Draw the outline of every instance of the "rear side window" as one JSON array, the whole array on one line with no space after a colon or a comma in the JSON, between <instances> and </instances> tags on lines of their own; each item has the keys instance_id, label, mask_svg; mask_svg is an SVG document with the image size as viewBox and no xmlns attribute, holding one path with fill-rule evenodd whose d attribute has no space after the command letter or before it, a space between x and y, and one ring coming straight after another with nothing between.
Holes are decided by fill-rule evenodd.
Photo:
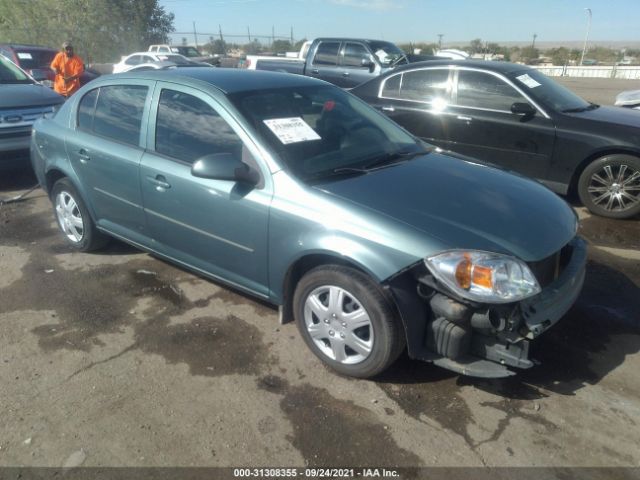
<instances>
[{"instance_id":1,"label":"rear side window","mask_svg":"<svg viewBox=\"0 0 640 480\"><path fill-rule=\"evenodd\" d=\"M526 99L521 95L512 87L499 78L495 76L481 72L471 71L460 71L458 75L457 96L457 100L456 105L464 107L470 107L510 112L511 105L516 102L526 102Z\"/></svg>"},{"instance_id":2,"label":"rear side window","mask_svg":"<svg viewBox=\"0 0 640 480\"><path fill-rule=\"evenodd\" d=\"M447 99L449 95L448 91L449 84L448 80L449 74L449 69L431 69L429 70L421 70L403 73L400 91L400 98L403 99L424 102L432 102L436 99L440 98Z\"/></svg>"},{"instance_id":3,"label":"rear side window","mask_svg":"<svg viewBox=\"0 0 640 480\"><path fill-rule=\"evenodd\" d=\"M139 145L139 141L143 112L148 89L146 86L130 85L115 85L100 88L93 123L93 131L97 134L117 141L135 146Z\"/></svg>"},{"instance_id":4,"label":"rear side window","mask_svg":"<svg viewBox=\"0 0 640 480\"><path fill-rule=\"evenodd\" d=\"M93 120L95 112L96 101L98 96L98 89L95 89L84 95L80 102L77 116L78 128L88 131L93 131Z\"/></svg>"},{"instance_id":5,"label":"rear side window","mask_svg":"<svg viewBox=\"0 0 640 480\"><path fill-rule=\"evenodd\" d=\"M313 65L337 65L337 60L340 43L338 42L321 42L318 47L313 61Z\"/></svg>"},{"instance_id":6,"label":"rear side window","mask_svg":"<svg viewBox=\"0 0 640 480\"><path fill-rule=\"evenodd\" d=\"M199 158L206 155L220 153L230 153L242 160L242 141L222 117L209 105L195 96L163 88L159 101L156 125L156 141L155 148L156 152L187 163L192 163Z\"/></svg>"}]
</instances>

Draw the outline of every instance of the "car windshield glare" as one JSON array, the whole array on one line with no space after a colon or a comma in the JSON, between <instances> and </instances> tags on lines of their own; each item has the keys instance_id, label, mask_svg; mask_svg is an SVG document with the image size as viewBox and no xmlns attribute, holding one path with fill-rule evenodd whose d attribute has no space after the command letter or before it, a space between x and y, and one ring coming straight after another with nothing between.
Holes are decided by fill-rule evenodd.
<instances>
[{"instance_id":1,"label":"car windshield glare","mask_svg":"<svg viewBox=\"0 0 640 480\"><path fill-rule=\"evenodd\" d=\"M312 181L331 176L344 169L365 169L372 164L381 165L385 161L392 162L402 158L410 158L407 154L425 152L425 146L385 117L355 97L333 86L310 86L242 92L231 95L230 100L255 129L257 134L284 162L290 171L303 181Z\"/></svg>"},{"instance_id":2,"label":"car windshield glare","mask_svg":"<svg viewBox=\"0 0 640 480\"><path fill-rule=\"evenodd\" d=\"M18 67L14 64L8 60L0 56L0 84L29 84L34 83L33 80Z\"/></svg>"},{"instance_id":3,"label":"car windshield glare","mask_svg":"<svg viewBox=\"0 0 640 480\"><path fill-rule=\"evenodd\" d=\"M589 108L591 104L555 81L538 71L533 69L512 73L512 77L520 88L545 104L557 111L578 110Z\"/></svg>"},{"instance_id":4,"label":"car windshield glare","mask_svg":"<svg viewBox=\"0 0 640 480\"><path fill-rule=\"evenodd\" d=\"M404 52L392 43L386 42L371 42L370 47L381 64L385 67L395 64L408 63Z\"/></svg>"}]
</instances>

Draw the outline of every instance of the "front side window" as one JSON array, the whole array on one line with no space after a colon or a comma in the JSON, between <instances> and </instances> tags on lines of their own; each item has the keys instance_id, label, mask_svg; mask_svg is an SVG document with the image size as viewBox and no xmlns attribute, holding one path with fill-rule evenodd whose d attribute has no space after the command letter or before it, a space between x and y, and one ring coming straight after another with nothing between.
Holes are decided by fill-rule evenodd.
<instances>
[{"instance_id":1,"label":"front side window","mask_svg":"<svg viewBox=\"0 0 640 480\"><path fill-rule=\"evenodd\" d=\"M100 88L93 121L93 131L97 134L117 141L135 146L139 145L139 140L145 101L149 87L136 85L113 85Z\"/></svg>"},{"instance_id":2,"label":"front side window","mask_svg":"<svg viewBox=\"0 0 640 480\"><path fill-rule=\"evenodd\" d=\"M428 70L420 70L403 73L401 82L400 93L400 98L403 99L431 103L437 99L448 99L449 95L449 69L430 69Z\"/></svg>"},{"instance_id":3,"label":"front side window","mask_svg":"<svg viewBox=\"0 0 640 480\"><path fill-rule=\"evenodd\" d=\"M186 163L192 163L199 158L207 155L221 153L230 153L242 160L243 148L242 141L225 120L208 104L202 100L192 95L168 89L163 89L160 96L156 124L156 139L155 148L156 152L176 159Z\"/></svg>"},{"instance_id":4,"label":"front side window","mask_svg":"<svg viewBox=\"0 0 640 480\"><path fill-rule=\"evenodd\" d=\"M0 84L30 84L34 82L18 67L10 61L0 57Z\"/></svg>"},{"instance_id":5,"label":"front side window","mask_svg":"<svg viewBox=\"0 0 640 480\"><path fill-rule=\"evenodd\" d=\"M340 43L338 42L321 42L318 47L313 61L313 65L337 65L337 60Z\"/></svg>"},{"instance_id":6,"label":"front side window","mask_svg":"<svg viewBox=\"0 0 640 480\"><path fill-rule=\"evenodd\" d=\"M493 75L482 72L461 70L458 74L457 97L456 105L464 107L469 107L510 112L512 104L516 102L525 102L527 101L519 92L499 78Z\"/></svg>"},{"instance_id":7,"label":"front side window","mask_svg":"<svg viewBox=\"0 0 640 480\"><path fill-rule=\"evenodd\" d=\"M343 65L349 67L359 67L368 66L367 63L371 61L370 55L366 48L362 44L350 43L346 43L344 50Z\"/></svg>"}]
</instances>

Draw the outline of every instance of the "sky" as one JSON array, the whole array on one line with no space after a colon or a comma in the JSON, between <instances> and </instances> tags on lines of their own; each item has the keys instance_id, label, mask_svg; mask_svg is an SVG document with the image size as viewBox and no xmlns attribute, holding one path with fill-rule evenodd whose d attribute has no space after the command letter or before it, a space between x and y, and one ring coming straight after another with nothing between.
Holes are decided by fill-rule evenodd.
<instances>
[{"instance_id":1,"label":"sky","mask_svg":"<svg viewBox=\"0 0 640 480\"><path fill-rule=\"evenodd\" d=\"M538 41L583 41L587 30L588 13L584 8L591 8L592 20L589 41L621 41L640 42L640 0L372 0L159 0L160 4L175 15L176 32L193 32L193 21L198 32L217 34L220 26L227 42L245 43L248 26L252 35L272 35L272 28L277 36L290 36L292 27L294 40L324 36L335 36L383 39L398 43L423 41L429 43L438 41L438 34L443 34L443 44L467 42L477 37L489 42L512 41L531 41L535 33ZM193 35L175 34L172 42L179 43L182 37L187 37L189 43L193 44ZM206 34L199 42L209 41ZM242 39L230 35L246 35Z\"/></svg>"}]
</instances>

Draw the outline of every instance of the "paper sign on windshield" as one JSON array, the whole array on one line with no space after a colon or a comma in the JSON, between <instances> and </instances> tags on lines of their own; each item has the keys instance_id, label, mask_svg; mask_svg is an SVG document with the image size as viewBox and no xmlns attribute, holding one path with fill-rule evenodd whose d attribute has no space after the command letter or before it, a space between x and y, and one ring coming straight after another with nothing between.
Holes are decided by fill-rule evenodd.
<instances>
[{"instance_id":1,"label":"paper sign on windshield","mask_svg":"<svg viewBox=\"0 0 640 480\"><path fill-rule=\"evenodd\" d=\"M517 77L516 78L525 85L530 88L534 88L540 86L541 84L539 83L527 74L524 74Z\"/></svg>"},{"instance_id":2,"label":"paper sign on windshield","mask_svg":"<svg viewBox=\"0 0 640 480\"><path fill-rule=\"evenodd\" d=\"M318 140L322 138L300 117L289 117L291 118L268 119L263 121L267 126L278 138L283 144L288 144L307 141Z\"/></svg>"},{"instance_id":3,"label":"paper sign on windshield","mask_svg":"<svg viewBox=\"0 0 640 480\"><path fill-rule=\"evenodd\" d=\"M17 55L19 59L32 59L32 55L30 53L26 52L18 52Z\"/></svg>"}]
</instances>

